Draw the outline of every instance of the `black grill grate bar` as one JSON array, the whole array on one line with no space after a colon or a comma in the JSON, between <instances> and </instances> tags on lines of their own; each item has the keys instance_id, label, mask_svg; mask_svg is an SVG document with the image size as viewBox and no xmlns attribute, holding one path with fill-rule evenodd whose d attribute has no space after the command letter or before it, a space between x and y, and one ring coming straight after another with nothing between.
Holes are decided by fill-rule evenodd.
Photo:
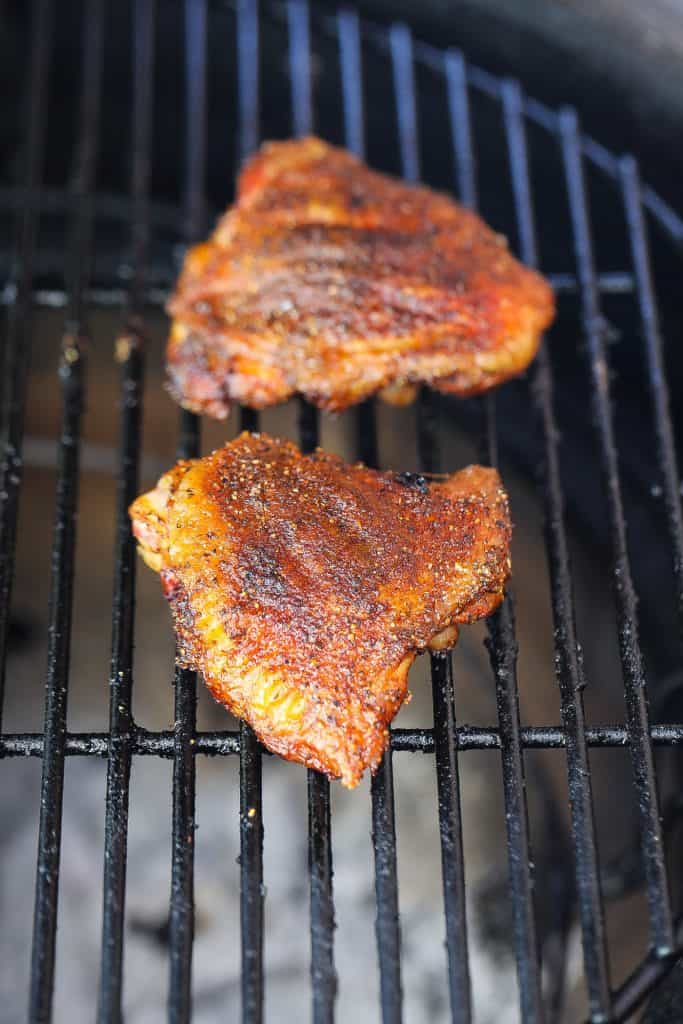
<instances>
[{"instance_id":1,"label":"black grill grate bar","mask_svg":"<svg viewBox=\"0 0 683 1024\"><path fill-rule=\"evenodd\" d=\"M372 840L375 866L376 923L382 1018L383 1024L399 1024L402 1018L401 945L398 893L394 788L392 750L390 745L371 781L372 823Z\"/></svg>"},{"instance_id":2,"label":"black grill grate bar","mask_svg":"<svg viewBox=\"0 0 683 1024\"><path fill-rule=\"evenodd\" d=\"M259 140L259 24L257 0L239 0L237 7L236 32L237 38L238 100L239 108L239 157L242 162L257 149Z\"/></svg>"},{"instance_id":3,"label":"black grill grate bar","mask_svg":"<svg viewBox=\"0 0 683 1024\"><path fill-rule=\"evenodd\" d=\"M307 453L313 452L319 444L319 413L316 407L301 399L298 404L298 428L300 445L302 452Z\"/></svg>"},{"instance_id":4,"label":"black grill grate bar","mask_svg":"<svg viewBox=\"0 0 683 1024\"><path fill-rule=\"evenodd\" d=\"M141 317L145 301L145 290L148 249L150 237L150 213L149 188L151 173L151 141L152 129L155 10L156 0L135 0L133 37L133 89L132 162L131 191L134 211L131 229L131 240L132 278L127 298L129 312L133 318Z\"/></svg>"},{"instance_id":5,"label":"black grill grate bar","mask_svg":"<svg viewBox=\"0 0 683 1024\"><path fill-rule=\"evenodd\" d=\"M677 920L677 942L678 952L664 957L659 956L656 951L650 952L644 961L638 965L614 994L614 1021L626 1021L634 1019L631 1015L641 1005L649 993L653 991L663 980L675 965L680 954L683 932L680 919ZM666 1017L662 1023L666 1024Z\"/></svg>"},{"instance_id":6,"label":"black grill grate bar","mask_svg":"<svg viewBox=\"0 0 683 1024\"><path fill-rule=\"evenodd\" d=\"M32 291L33 273L39 210L35 203L28 200L17 207L16 224L17 243L16 247L17 263L13 270L17 280L16 301L8 316L3 368L2 415L2 460L0 471L0 725L1 731L6 673L8 630L10 619L17 535L17 524L23 465L22 453L28 370L30 365ZM37 190L43 171L47 101L47 81L53 17L53 0L38 0L33 4L26 148L24 175L29 196Z\"/></svg>"},{"instance_id":7,"label":"black grill grate bar","mask_svg":"<svg viewBox=\"0 0 683 1024\"><path fill-rule=\"evenodd\" d=\"M185 230L187 242L191 244L201 239L205 225L205 198L204 193L206 174L207 136L207 11L206 0L184 0L185 29L186 123L185 208L186 225Z\"/></svg>"},{"instance_id":8,"label":"black grill grate bar","mask_svg":"<svg viewBox=\"0 0 683 1024\"><path fill-rule=\"evenodd\" d=\"M356 447L360 460L369 466L379 466L379 454L377 440L377 422L375 400L369 399L358 406L356 413Z\"/></svg>"},{"instance_id":9,"label":"black grill grate bar","mask_svg":"<svg viewBox=\"0 0 683 1024\"><path fill-rule=\"evenodd\" d=\"M310 887L311 976L312 986L312 1024L330 1024L334 1020L337 980L334 963L334 914L330 784L326 776L309 768L307 775L308 799L308 848ZM292 121L296 135L307 135L313 131L313 103L310 44L310 10L306 0L290 0L287 7L289 35L289 64L292 75ZM298 427L301 450L306 453L313 451L319 443L319 418L317 409L302 399L299 403Z\"/></svg>"},{"instance_id":10,"label":"black grill grate bar","mask_svg":"<svg viewBox=\"0 0 683 1024\"><path fill-rule=\"evenodd\" d=\"M405 23L395 23L390 27L389 38L397 121L399 138L402 176L408 181L417 182L420 177L420 145L418 133L418 121L412 32Z\"/></svg>"},{"instance_id":11,"label":"black grill grate bar","mask_svg":"<svg viewBox=\"0 0 683 1024\"><path fill-rule=\"evenodd\" d=\"M509 594L502 607L488 620L489 650L496 683L508 846L508 857L513 915L513 927L520 992L522 1019L540 1023L544 1018L538 950L532 893L530 842L516 672L517 651L513 607Z\"/></svg>"},{"instance_id":12,"label":"black grill grate bar","mask_svg":"<svg viewBox=\"0 0 683 1024\"><path fill-rule=\"evenodd\" d=\"M120 452L117 476L116 521L110 684L110 734L105 817L102 947L98 1004L99 1023L122 1021L122 976L129 794L134 726L132 712L133 658L135 606L136 553L127 510L138 493L144 372L144 332L140 305L144 290L145 268L149 235L147 209L150 163L154 21L154 0L136 0L133 23L133 144L131 190L135 212L131 228L132 272L127 327L115 342L115 356L121 367L120 386Z\"/></svg>"},{"instance_id":13,"label":"black grill grate bar","mask_svg":"<svg viewBox=\"0 0 683 1024\"><path fill-rule=\"evenodd\" d=\"M471 1019L471 998L465 894L465 881L455 723L455 697L449 654L430 653L430 662L434 711L434 729L440 838L450 1002L452 1019L463 1024ZM396 28L391 48L398 128L404 178L419 177L419 140L412 37L407 27L399 24ZM422 469L432 473L440 471L440 457L437 426L434 413L434 398L423 389L418 412L418 453Z\"/></svg>"},{"instance_id":14,"label":"black grill grate bar","mask_svg":"<svg viewBox=\"0 0 683 1024\"><path fill-rule=\"evenodd\" d=\"M632 258L645 346L646 365L654 413L659 463L673 557L673 565L676 588L678 616L683 638L683 514L676 448L670 410L670 399L664 360L663 345L650 263L649 249L642 200L642 193L636 161L628 155L620 161L619 167L622 192L632 251Z\"/></svg>"},{"instance_id":15,"label":"black grill grate bar","mask_svg":"<svg viewBox=\"0 0 683 1024\"><path fill-rule=\"evenodd\" d=\"M376 934L380 980L380 993L383 1024L399 1024L402 1019L401 942L398 889L394 784L391 744L371 780L372 840L375 868ZM362 56L358 18L354 11L340 11L338 18L339 55L344 103L345 140L348 149L360 158L364 157L365 145ZM378 468L378 448L374 400L367 400L357 412L357 455L367 466Z\"/></svg>"},{"instance_id":16,"label":"black grill grate bar","mask_svg":"<svg viewBox=\"0 0 683 1024\"><path fill-rule=\"evenodd\" d=\"M169 1020L174 1024L184 1024L191 1019L191 969L194 934L194 857L195 801L194 734L196 722L196 675L192 672L178 667L174 676L175 696L174 703L175 725L173 736L173 803L172 826L172 869L169 920L170 975L169 984ZM185 445L179 451L190 452L192 447Z\"/></svg>"},{"instance_id":17,"label":"black grill grate bar","mask_svg":"<svg viewBox=\"0 0 683 1024\"><path fill-rule=\"evenodd\" d=\"M258 432L259 428L259 417L256 411L247 407L240 407L240 429L243 431Z\"/></svg>"},{"instance_id":18,"label":"black grill grate bar","mask_svg":"<svg viewBox=\"0 0 683 1024\"><path fill-rule=\"evenodd\" d=\"M544 1018L544 1012L531 876L531 854L517 682L517 645L512 595L508 592L501 607L488 620L488 644L495 681L501 743L503 782L513 920L513 932L517 966L521 1015L526 1022L541 1022ZM494 467L498 464L495 396L489 394L483 402L484 422L482 453L484 460ZM457 141L466 147L459 159L459 165L463 176L472 174L476 164L468 121L459 128ZM467 90L467 72L464 63L461 72L448 80L448 87ZM467 116L467 98L451 98L450 108ZM468 185L468 195L475 196L476 190L473 182Z\"/></svg>"},{"instance_id":19,"label":"black grill grate bar","mask_svg":"<svg viewBox=\"0 0 683 1024\"><path fill-rule=\"evenodd\" d=\"M70 295L69 311L62 340L59 373L63 407L58 455L57 483L52 546L44 736L29 1003L29 1020L39 1022L51 1020L53 996L62 816L62 807L77 511L80 437L85 379L84 330L81 296ZM70 229L65 277L72 287L80 288L85 284L90 263L90 213L86 199L94 183L98 134L104 1L97 0L89 6L84 25L82 95L78 150L73 186L74 194L84 202L76 205Z\"/></svg>"},{"instance_id":20,"label":"black grill grate bar","mask_svg":"<svg viewBox=\"0 0 683 1024\"><path fill-rule=\"evenodd\" d=\"M620 486L616 442L610 406L609 370L598 293L596 288L587 198L583 172L577 116L573 110L565 108L560 117L561 145L568 191L578 275L581 282L584 329L588 350L594 418L607 494L608 512L614 562L613 567L621 662L626 695L627 722L640 820L652 946L659 955L669 954L673 944L673 930L651 742L649 736L649 716L645 675L638 634L637 601L630 570L623 505Z\"/></svg>"},{"instance_id":21,"label":"black grill grate bar","mask_svg":"<svg viewBox=\"0 0 683 1024\"><path fill-rule=\"evenodd\" d=\"M455 688L450 654L430 654L433 695L434 741L436 764L439 821L450 994L452 1021L464 1024L472 1018L471 987L469 969L464 860L462 845L462 828L457 755L458 743L455 714Z\"/></svg>"},{"instance_id":22,"label":"black grill grate bar","mask_svg":"<svg viewBox=\"0 0 683 1024\"><path fill-rule=\"evenodd\" d=\"M566 734L568 786L571 811L577 888L587 986L592 1021L609 1020L611 1012L610 983L598 854L582 692L585 685L576 634L574 600L559 462L558 435L553 406L554 383L549 355L544 342L537 357L531 378L532 394L541 423L544 449L543 488L546 539L551 585L557 676L560 689L562 719ZM537 267L538 257L531 194L531 183L526 138L522 117L523 101L519 85L513 81L504 82L502 97L506 134L522 259L529 265Z\"/></svg>"},{"instance_id":23,"label":"black grill grate bar","mask_svg":"<svg viewBox=\"0 0 683 1024\"><path fill-rule=\"evenodd\" d=\"M513 920L514 941L516 954L522 1018L531 1022L540 1022L544 1020L531 872L531 854L522 745L516 668L517 648L513 601L509 591L502 605L488 620L488 647L495 679L501 746L504 796ZM488 463L497 466L497 433L494 400L489 396L484 403L485 424L482 451Z\"/></svg>"},{"instance_id":24,"label":"black grill grate bar","mask_svg":"<svg viewBox=\"0 0 683 1024\"><path fill-rule=\"evenodd\" d=\"M241 919L242 1019L250 1024L258 1024L263 1018L264 989L263 968L263 920L264 914L263 859L262 770L261 750L254 733L246 723L240 723L240 850Z\"/></svg>"},{"instance_id":25,"label":"black grill grate bar","mask_svg":"<svg viewBox=\"0 0 683 1024\"><path fill-rule=\"evenodd\" d=\"M54 974L61 834L68 681L78 489L79 447L85 362L78 337L67 333L64 337L60 373L63 407L58 463L58 477L52 552L45 715L42 751L43 758L31 967L29 1019L36 1022L51 1020Z\"/></svg>"},{"instance_id":26,"label":"black grill grate bar","mask_svg":"<svg viewBox=\"0 0 683 1024\"><path fill-rule=\"evenodd\" d=\"M333 876L332 857L330 795L330 785L326 776L309 769L308 774L308 811L309 815L308 840L310 883L312 1014L313 1024L330 1024L334 1019L334 1006L337 990L337 981L334 963L334 949L333 938L335 925L332 880Z\"/></svg>"},{"instance_id":27,"label":"black grill grate bar","mask_svg":"<svg viewBox=\"0 0 683 1024\"><path fill-rule=\"evenodd\" d=\"M244 1024L260 1024L263 1018L264 996L264 967L263 963L264 923L262 772L262 753L253 731L245 722L241 722L239 731L240 775L240 888L241 910L241 982L242 1016ZM242 161L255 150L259 142L259 52L258 7L254 0L247 0L239 5L237 12L237 52L240 114L239 133L239 151ZM253 409L241 408L241 429L258 430L260 417Z\"/></svg>"},{"instance_id":28,"label":"black grill grate bar","mask_svg":"<svg viewBox=\"0 0 683 1024\"><path fill-rule=\"evenodd\" d=\"M429 749L436 752L437 788L449 986L452 1021L467 1023L472 1016L465 889L465 866L463 853L458 752L460 746L455 714L455 694L450 655L430 652L430 664L434 713L434 729L430 731ZM418 429L418 451L421 468L428 473L436 473L441 469L434 396L424 389L419 396ZM403 731L396 729L392 737L395 746Z\"/></svg>"},{"instance_id":29,"label":"black grill grate bar","mask_svg":"<svg viewBox=\"0 0 683 1024\"><path fill-rule=\"evenodd\" d=\"M293 134L298 137L310 134L313 129L313 112L309 5L307 0L288 0L287 11L289 42L289 72L292 95L292 122Z\"/></svg>"},{"instance_id":30,"label":"black grill grate bar","mask_svg":"<svg viewBox=\"0 0 683 1024\"><path fill-rule=\"evenodd\" d=\"M340 9L337 18L337 26L342 85L343 109L346 147L361 159L365 158L365 125L361 39L359 19L354 9Z\"/></svg>"},{"instance_id":31,"label":"black grill grate bar","mask_svg":"<svg viewBox=\"0 0 683 1024\"><path fill-rule=\"evenodd\" d=\"M467 68L463 55L460 51L451 50L447 52L445 59L445 69L450 121L450 129L453 148L459 199L462 204L474 210L477 204L476 168L472 143L469 94L467 86Z\"/></svg>"},{"instance_id":32,"label":"black grill grate bar","mask_svg":"<svg viewBox=\"0 0 683 1024\"><path fill-rule=\"evenodd\" d=\"M130 531L127 509L138 493L141 413L144 366L143 340L140 333L130 331L116 340L118 357L121 362L121 408L120 421L121 451L117 487L115 570L112 634L112 655L110 677L110 734L105 821L105 857L104 862L102 955L98 1011L100 1023L121 1020L123 936L124 920L129 793L133 740L132 727L133 640L135 597L135 546Z\"/></svg>"},{"instance_id":33,"label":"black grill grate bar","mask_svg":"<svg viewBox=\"0 0 683 1024\"><path fill-rule=\"evenodd\" d=\"M92 188L95 175L99 134L101 77L104 30L104 0L95 0L85 19L84 59L83 78L85 85L81 93L80 134L73 163L70 186L74 210L68 247L73 256L67 263L65 284L69 299L67 310L67 321L75 330L83 317L84 288L91 274L93 218Z\"/></svg>"},{"instance_id":34,"label":"black grill grate bar","mask_svg":"<svg viewBox=\"0 0 683 1024\"><path fill-rule=\"evenodd\" d=\"M191 1019L192 1005L191 979L194 932L194 859L196 778L194 752L196 723L197 687L196 673L177 666L174 676L174 755L173 759L171 888L169 914L169 947L170 951L168 1007L170 1024L185 1024ZM186 146L185 187L186 235L188 244L198 240L202 235L204 216L204 188L206 164L206 98L207 12L206 0L185 0L184 11L185 32ZM200 436L198 418L184 410L180 416L177 454L179 458L193 458L199 456Z\"/></svg>"},{"instance_id":35,"label":"black grill grate bar","mask_svg":"<svg viewBox=\"0 0 683 1024\"><path fill-rule=\"evenodd\" d=\"M238 731L196 732L192 752L201 756L226 756L239 754L241 741ZM499 728L462 726L454 731L454 743L459 751L501 749L501 734ZM174 733L170 731L151 732L137 727L133 736L133 751L135 755L172 758L174 753ZM430 728L395 728L390 738L393 752L415 752L430 754L435 751L434 730ZM109 752L109 733L67 733L65 737L65 756L107 757ZM44 746L43 733L6 733L0 740L0 759L25 756L42 757ZM520 736L524 749L561 749L567 746L567 733L563 726L547 726L522 727ZM625 727L616 725L601 725L586 728L586 741L589 747L608 748L626 748L629 743L629 733ZM660 747L683 746L683 725L662 724L652 726L650 732L653 745Z\"/></svg>"}]
</instances>

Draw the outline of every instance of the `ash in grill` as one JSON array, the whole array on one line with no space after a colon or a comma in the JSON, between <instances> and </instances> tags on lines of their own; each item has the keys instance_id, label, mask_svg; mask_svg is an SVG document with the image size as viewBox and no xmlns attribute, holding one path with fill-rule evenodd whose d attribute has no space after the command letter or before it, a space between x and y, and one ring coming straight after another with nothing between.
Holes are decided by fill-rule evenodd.
<instances>
[{"instance_id":1,"label":"ash in grill","mask_svg":"<svg viewBox=\"0 0 683 1024\"><path fill-rule=\"evenodd\" d=\"M62 1014L135 1024L168 1014L172 1021L238 1019L295 1021L311 1003L316 1023L339 1019L529 1021L628 1019L667 974L682 948L664 857L679 807L665 792L661 819L654 750L683 742L683 724L672 723L679 686L654 685L681 660L676 635L683 621L683 530L673 429L645 224L652 219L660 249L683 239L683 223L640 180L632 158L616 158L582 134L573 110L555 112L524 96L519 85L467 65L462 55L417 44L406 26L365 26L351 10L315 18L303 1L211 11L206 0L156 12L153 0L134 0L127 40L131 86L118 93L107 80L111 58L104 0L88 4L67 94L78 89L76 139L51 116L50 73L57 22L55 0L36 0L31 14L23 177L2 190L0 214L16 226L16 246L1 255L7 272L0 555L1 770L14 785L1 787L3 922L0 992L10 1020L23 1016L27 997L33 1022ZM387 170L454 190L517 240L520 257L547 272L561 297L560 321L526 378L481 401L452 402L425 393L414 410L391 411L368 404L331 422L304 405L263 414L263 426L313 448L322 434L327 448L399 471L409 487L476 457L502 468L516 515L515 592L486 626L492 677L477 643L464 638L453 656L430 654L432 719L427 678L414 680L415 701L392 734L392 745L365 796L333 793L325 778L310 772L304 795L301 770L263 756L248 726L227 728L224 714L198 704L197 681L188 671L175 671L173 708L163 681L173 673L169 623L153 580L137 582L126 507L169 464L168 421L172 407L160 392L160 305L173 278L175 247L203 238L214 212L227 204L225 173L267 137L314 130ZM626 339L639 318L638 378L644 377L649 401L634 426L618 415L624 344L611 351L605 313ZM188 458L261 421L246 409L220 428L181 413L176 452ZM643 451L656 492L634 501L617 443ZM588 211L592 192L614 211L609 237L593 239ZM633 559L624 510L645 536L650 575ZM38 693L47 655L44 726L31 733L32 698ZM68 190L52 157L67 139L75 144ZM46 509L54 494L54 432L59 416L53 541L46 552ZM130 163L113 115L130 98ZM547 155L553 187L531 190L535 161ZM107 722L102 722L103 649L111 639ZM183 151L183 182L168 178L168 147ZM543 511L550 588L534 536ZM108 423L117 387L121 408L114 456ZM114 545L114 602L102 547L106 534ZM531 461L542 463L537 496L524 477ZM60 413L50 406L58 349ZM568 502L589 529L569 529ZM26 897L35 878L35 912L29 921ZM37 633L47 607L46 650ZM510 182L501 187L503 147ZM30 634L21 646L16 621ZM614 606L604 592L612 576Z\"/></svg>"}]
</instances>

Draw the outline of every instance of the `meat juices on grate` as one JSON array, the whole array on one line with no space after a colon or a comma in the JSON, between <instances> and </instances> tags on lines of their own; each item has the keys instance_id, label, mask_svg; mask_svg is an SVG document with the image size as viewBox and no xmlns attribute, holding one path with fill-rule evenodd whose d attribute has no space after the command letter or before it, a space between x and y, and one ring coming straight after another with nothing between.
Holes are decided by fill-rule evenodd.
<instances>
[{"instance_id":1,"label":"meat juices on grate","mask_svg":"<svg viewBox=\"0 0 683 1024\"><path fill-rule=\"evenodd\" d=\"M473 465L429 486L421 476L407 482L320 451L303 457L295 445L260 434L245 434L203 459L180 462L130 508L133 528L146 562L159 573L173 613L182 665L201 671L213 696L250 724L267 748L356 786L366 767L376 768L388 743L388 725L407 696L407 675L418 651L453 646L458 624L479 620L500 605L510 569L510 524L507 498L496 470Z\"/></svg>"},{"instance_id":2,"label":"meat juices on grate","mask_svg":"<svg viewBox=\"0 0 683 1024\"><path fill-rule=\"evenodd\" d=\"M521 265L509 252L505 239L488 228L481 219L443 195L372 172L351 154L314 138L267 144L246 166L239 180L237 204L222 218L209 242L191 249L168 310L174 318L167 354L171 393L188 409L224 419L234 401L262 409L299 392L322 409L339 411L377 392L388 401L403 404L414 399L418 383L427 382L441 392L468 395L480 393L523 371L536 354L542 332L554 317L553 291L539 274Z\"/></svg>"}]
</instances>

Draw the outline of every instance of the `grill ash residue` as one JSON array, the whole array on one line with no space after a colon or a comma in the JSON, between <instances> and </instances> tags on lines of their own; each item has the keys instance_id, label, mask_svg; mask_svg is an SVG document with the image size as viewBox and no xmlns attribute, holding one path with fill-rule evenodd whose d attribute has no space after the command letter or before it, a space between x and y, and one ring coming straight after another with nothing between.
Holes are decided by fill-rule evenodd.
<instances>
[{"instance_id":1,"label":"grill ash residue","mask_svg":"<svg viewBox=\"0 0 683 1024\"><path fill-rule=\"evenodd\" d=\"M429 493L429 485L423 475L410 472L403 472L396 475L395 479L397 483L425 494Z\"/></svg>"}]
</instances>

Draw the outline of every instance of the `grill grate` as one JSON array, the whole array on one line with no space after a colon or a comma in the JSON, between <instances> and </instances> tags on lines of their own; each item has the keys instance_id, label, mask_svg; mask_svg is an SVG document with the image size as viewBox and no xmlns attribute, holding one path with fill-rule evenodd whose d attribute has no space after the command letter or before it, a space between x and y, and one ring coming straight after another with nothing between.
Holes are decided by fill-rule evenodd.
<instances>
[{"instance_id":1,"label":"grill grate","mask_svg":"<svg viewBox=\"0 0 683 1024\"><path fill-rule=\"evenodd\" d=\"M635 591L630 567L609 383L610 371L600 296L633 290L638 303L671 547L679 620L683 628L683 518L667 383L645 229L644 209L677 241L683 240L683 222L641 183L632 157L616 158L582 135L573 109L556 113L523 96L519 85L467 65L462 55L415 43L407 26L366 27L352 10L321 16L314 28L338 42L345 144L362 157L365 153L362 41L388 56L391 64L401 169L407 180L420 179L420 134L415 67L429 67L445 78L458 195L468 207L478 203L469 111L470 89L498 102L502 114L521 257L531 265L539 264L525 128L529 120L558 141L564 170L574 242L576 273L549 275L559 291L577 291L581 300L597 442L607 496L621 659L626 693L627 726L586 726L582 694L585 683L577 639L551 362L543 348L529 376L543 448L542 480L562 726L520 727L513 597L489 620L489 646L497 696L498 726L481 728L457 725L453 668L449 655L431 654L434 728L393 730L390 748L371 786L381 1010L385 1024L402 1020L401 955L392 756L399 751L435 753L448 973L453 1021L472 1019L458 769L459 752L474 749L501 750L515 947L522 1018L530 1022L556 1019L562 995L562 973L544 993L535 925L523 750L566 747L577 899L591 1022L626 1019L681 953L681 930L672 920L652 748L683 743L683 724L650 724ZM196 732L197 679L190 671L175 672L175 730L150 732L135 724L132 712L135 555L126 510L139 488L146 304L160 298L149 282L151 220L159 210L150 200L155 0L134 0L133 155L130 194L132 273L128 289L89 287L96 219L119 202L93 194L97 158L105 0L86 6L80 134L69 200L40 188L45 145L46 95L54 12L53 0L35 0L33 21L25 189L1 193L17 224L16 265L4 297L8 308L0 513L0 683L4 684L22 466L22 446L33 304L38 221L45 208L71 209L66 312L60 372L63 405L52 562L48 671L43 734L0 734L0 757L35 756L43 761L29 1016L33 1022L50 1019L54 976L64 760L68 756L108 757L99 1021L121 1021L128 808L132 757L155 756L173 759L172 880L169 923L169 1018L178 1023L190 1020L194 906L195 763L198 755L239 755L243 1020L258 1023L264 1012L264 893L261 751L252 731ZM115 348L120 367L121 410L108 733L68 733L66 720L82 406L86 387L86 310L97 303L122 305L125 323ZM615 992L610 979L588 754L590 747L630 747L637 798L650 927L650 955ZM309 771L308 786L312 1000L314 1024L333 1021L336 990L330 792L326 778ZM188 244L202 238L209 224L204 194L207 165L207 0L185 0L185 194L182 235ZM631 247L632 271L597 274L582 163L587 159L619 186ZM292 0L273 12L287 23L292 132L306 135L314 126L311 13L305 0ZM259 142L259 11L251 0L236 5L239 153L244 158ZM419 455L423 471L439 471L437 415L432 395L421 395L418 420ZM371 465L379 464L375 412L370 402L357 410L358 456ZM483 460L497 464L496 395L477 402ZM199 423L185 412L180 417L178 457L199 453ZM310 451L318 441L318 413L302 402L299 417L301 446ZM243 409L241 427L257 429L258 415Z\"/></svg>"}]
</instances>

